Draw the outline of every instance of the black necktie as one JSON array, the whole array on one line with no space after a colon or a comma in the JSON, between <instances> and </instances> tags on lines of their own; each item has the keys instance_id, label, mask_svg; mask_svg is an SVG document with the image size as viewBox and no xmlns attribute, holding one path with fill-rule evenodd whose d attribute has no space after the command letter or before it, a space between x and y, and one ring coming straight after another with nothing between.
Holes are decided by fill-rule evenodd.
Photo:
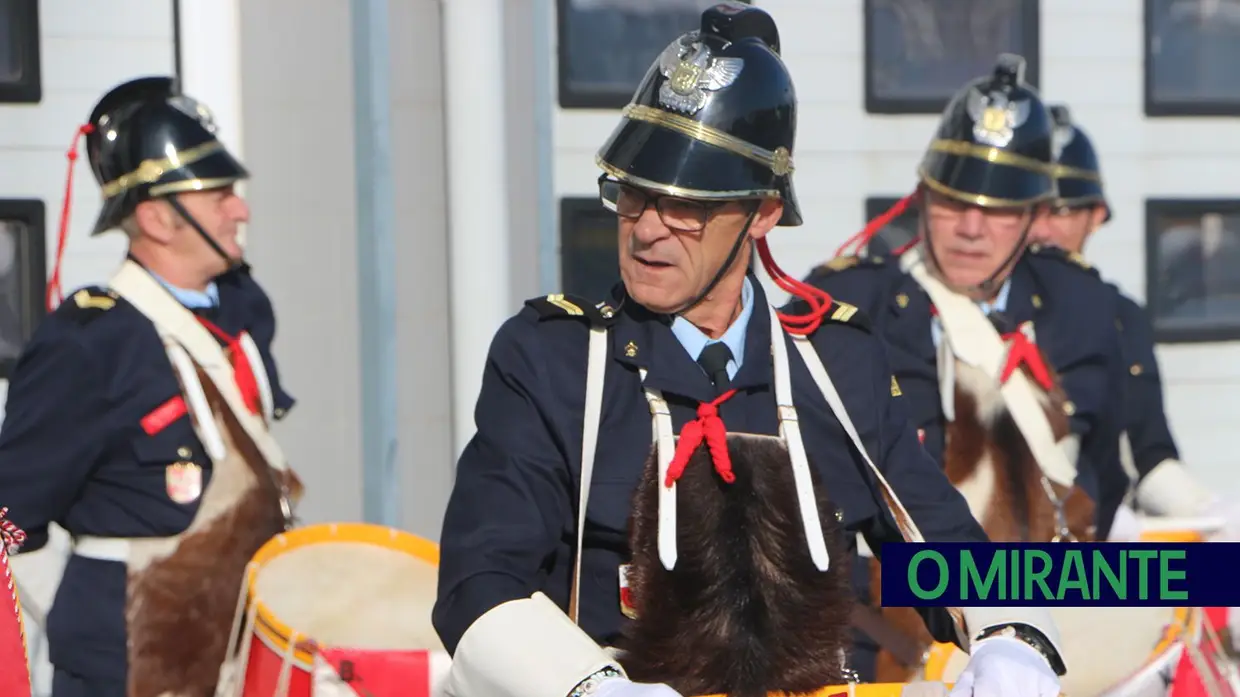
<instances>
[{"instance_id":1,"label":"black necktie","mask_svg":"<svg viewBox=\"0 0 1240 697\"><path fill-rule=\"evenodd\" d=\"M706 346L698 357L698 361L712 381L716 388L717 394L721 394L727 390L730 382L727 370L727 365L733 358L732 353L725 343L717 342Z\"/></svg>"}]
</instances>

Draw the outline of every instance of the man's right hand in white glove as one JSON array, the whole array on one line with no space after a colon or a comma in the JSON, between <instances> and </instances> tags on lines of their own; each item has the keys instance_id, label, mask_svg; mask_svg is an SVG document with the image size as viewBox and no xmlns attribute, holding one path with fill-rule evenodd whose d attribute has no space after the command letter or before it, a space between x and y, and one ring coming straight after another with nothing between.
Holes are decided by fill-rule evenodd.
<instances>
[{"instance_id":1,"label":"man's right hand in white glove","mask_svg":"<svg viewBox=\"0 0 1240 697\"><path fill-rule=\"evenodd\" d=\"M665 684L636 683L621 677L615 677L601 682L590 697L685 697L678 692Z\"/></svg>"}]
</instances>

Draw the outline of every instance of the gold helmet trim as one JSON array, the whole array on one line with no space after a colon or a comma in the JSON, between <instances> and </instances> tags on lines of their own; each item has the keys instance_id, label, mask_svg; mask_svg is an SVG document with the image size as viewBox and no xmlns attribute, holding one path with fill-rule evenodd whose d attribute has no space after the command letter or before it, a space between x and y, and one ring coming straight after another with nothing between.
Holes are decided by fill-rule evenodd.
<instances>
[{"instance_id":1,"label":"gold helmet trim","mask_svg":"<svg viewBox=\"0 0 1240 697\"><path fill-rule=\"evenodd\" d=\"M104 184L101 188L104 198L110 198L140 185L156 183L165 173L190 165L224 149L223 144L217 140L211 140L185 150L171 152L168 156L160 159L149 159L142 162L132 171Z\"/></svg>"},{"instance_id":2,"label":"gold helmet trim","mask_svg":"<svg viewBox=\"0 0 1240 697\"><path fill-rule=\"evenodd\" d=\"M750 160L768 169L777 176L788 176L795 170L790 151L782 146L773 151L758 146L708 125L680 115L645 105L629 104L622 110L622 115L628 119L652 124L680 134L690 138L722 149Z\"/></svg>"}]
</instances>

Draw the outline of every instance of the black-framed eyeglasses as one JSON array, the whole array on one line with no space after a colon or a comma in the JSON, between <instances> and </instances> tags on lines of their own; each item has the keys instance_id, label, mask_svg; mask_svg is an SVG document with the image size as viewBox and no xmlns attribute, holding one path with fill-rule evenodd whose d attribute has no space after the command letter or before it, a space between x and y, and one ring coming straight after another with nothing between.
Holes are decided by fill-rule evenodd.
<instances>
[{"instance_id":1,"label":"black-framed eyeglasses","mask_svg":"<svg viewBox=\"0 0 1240 697\"><path fill-rule=\"evenodd\" d=\"M650 205L654 204L662 222L670 229L683 232L696 232L704 229L711 214L720 207L727 205L731 201L707 202L664 195L653 194L602 175L599 179L600 198L605 208L622 217L633 219L639 218Z\"/></svg>"}]
</instances>

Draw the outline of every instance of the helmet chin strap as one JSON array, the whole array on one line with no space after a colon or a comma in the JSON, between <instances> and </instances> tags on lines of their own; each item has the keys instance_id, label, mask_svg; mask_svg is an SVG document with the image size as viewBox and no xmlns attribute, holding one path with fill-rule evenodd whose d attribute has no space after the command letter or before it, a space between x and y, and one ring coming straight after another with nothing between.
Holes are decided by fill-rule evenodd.
<instances>
[{"instance_id":1,"label":"helmet chin strap","mask_svg":"<svg viewBox=\"0 0 1240 697\"><path fill-rule=\"evenodd\" d=\"M165 198L173 208L200 236L219 256L225 260L229 271L243 265L244 259L235 259L226 253L222 248L201 226L190 214L179 201L176 195L172 194Z\"/></svg>"},{"instance_id":2,"label":"helmet chin strap","mask_svg":"<svg viewBox=\"0 0 1240 697\"><path fill-rule=\"evenodd\" d=\"M734 264L745 242L748 238L748 232L760 208L755 207L748 217L744 225L740 231L727 257L711 281L695 298L680 308L672 312L666 313L670 317L680 316L697 306L711 293Z\"/></svg>"},{"instance_id":3,"label":"helmet chin strap","mask_svg":"<svg viewBox=\"0 0 1240 697\"><path fill-rule=\"evenodd\" d=\"M975 285L970 286L958 287L951 284L944 278L939 279L946 285L954 291L966 294L981 293L988 294L992 293L1000 287L1022 252L1032 227L1034 215L1030 215L1028 222L1026 222L1019 238L1005 259L987 279ZM924 201L920 206L921 210L918 223L919 233L929 258L935 270L942 276L942 271L928 233Z\"/></svg>"}]
</instances>

